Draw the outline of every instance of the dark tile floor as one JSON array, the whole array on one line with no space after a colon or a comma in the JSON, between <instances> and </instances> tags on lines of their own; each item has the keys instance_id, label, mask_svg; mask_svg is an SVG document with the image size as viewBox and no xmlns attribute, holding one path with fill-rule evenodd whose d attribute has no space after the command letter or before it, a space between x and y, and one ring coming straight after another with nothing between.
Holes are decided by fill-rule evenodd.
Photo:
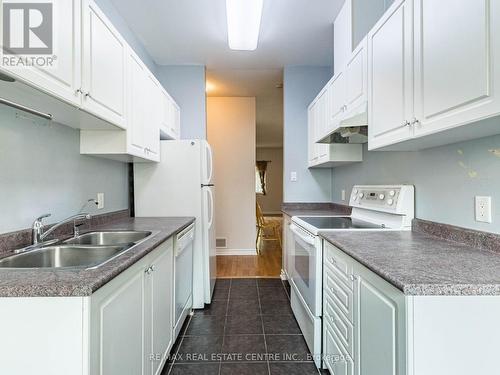
<instances>
[{"instance_id":1,"label":"dark tile floor","mask_svg":"<svg viewBox=\"0 0 500 375\"><path fill-rule=\"evenodd\" d=\"M165 367L162 375L243 375L247 374L256 375L319 375L290 307L288 283L284 283L279 279L218 279L216 285L212 304L203 310L195 310L194 314L186 323L172 351L172 359Z\"/></svg>"}]
</instances>

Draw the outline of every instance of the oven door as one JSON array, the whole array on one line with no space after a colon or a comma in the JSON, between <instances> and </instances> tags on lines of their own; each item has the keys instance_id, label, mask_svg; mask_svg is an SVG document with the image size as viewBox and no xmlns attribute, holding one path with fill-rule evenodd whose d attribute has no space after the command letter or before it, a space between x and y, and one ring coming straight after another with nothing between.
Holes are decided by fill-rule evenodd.
<instances>
[{"instance_id":1,"label":"oven door","mask_svg":"<svg viewBox=\"0 0 500 375\"><path fill-rule=\"evenodd\" d=\"M291 265L291 282L307 305L312 315L321 317L321 251L320 242L315 235L292 223L289 227L293 234L293 243L291 247L293 261Z\"/></svg>"}]
</instances>

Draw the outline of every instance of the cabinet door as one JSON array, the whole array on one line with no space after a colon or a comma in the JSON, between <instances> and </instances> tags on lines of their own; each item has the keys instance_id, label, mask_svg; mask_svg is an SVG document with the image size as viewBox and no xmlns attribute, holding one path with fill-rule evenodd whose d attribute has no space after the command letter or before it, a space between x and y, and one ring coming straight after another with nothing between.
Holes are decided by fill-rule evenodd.
<instances>
[{"instance_id":1,"label":"cabinet door","mask_svg":"<svg viewBox=\"0 0 500 375\"><path fill-rule=\"evenodd\" d=\"M126 126L125 117L126 67L127 45L121 36L92 0L83 0L83 65L82 88L84 94L82 107L86 110L103 119L123 128Z\"/></svg>"},{"instance_id":2,"label":"cabinet door","mask_svg":"<svg viewBox=\"0 0 500 375\"><path fill-rule=\"evenodd\" d=\"M175 103L174 103L175 123L175 131L176 139L180 139L181 137L181 111L177 104Z\"/></svg>"},{"instance_id":3,"label":"cabinet door","mask_svg":"<svg viewBox=\"0 0 500 375\"><path fill-rule=\"evenodd\" d=\"M42 68L29 67L15 68L11 68L4 66L1 68L8 71L47 92L79 107L81 99L78 89L81 87L81 0L53 1L53 22L55 31L53 35L53 54L56 58L53 66Z\"/></svg>"},{"instance_id":4,"label":"cabinet door","mask_svg":"<svg viewBox=\"0 0 500 375\"><path fill-rule=\"evenodd\" d=\"M147 155L153 160L159 159L160 137L160 126L162 119L161 103L162 95L160 87L154 76L147 70L147 85L148 89L144 94L146 101L144 102L146 119L144 126L145 126Z\"/></svg>"},{"instance_id":5,"label":"cabinet door","mask_svg":"<svg viewBox=\"0 0 500 375\"><path fill-rule=\"evenodd\" d=\"M308 112L308 156L309 166L313 165L317 159L315 143L315 131L316 111L317 101L309 107Z\"/></svg>"},{"instance_id":6,"label":"cabinet door","mask_svg":"<svg viewBox=\"0 0 500 375\"><path fill-rule=\"evenodd\" d=\"M367 42L365 38L353 53L347 64L345 72L346 80L346 93L345 104L347 113L356 109L362 105L366 106L367 98L367 84L368 80L367 76L368 70L368 65Z\"/></svg>"},{"instance_id":7,"label":"cabinet door","mask_svg":"<svg viewBox=\"0 0 500 375\"><path fill-rule=\"evenodd\" d=\"M120 275L118 281L112 287L108 286L102 288L91 297L91 366L90 373L97 375L122 375L126 374L133 375L142 374L143 368L143 334L144 274L142 269L132 275Z\"/></svg>"},{"instance_id":8,"label":"cabinet door","mask_svg":"<svg viewBox=\"0 0 500 375\"><path fill-rule=\"evenodd\" d=\"M352 32L353 28L352 21L353 17L352 8L352 0L346 0L334 22L334 72L336 74L343 70L348 59L352 52L353 44L353 37Z\"/></svg>"},{"instance_id":9,"label":"cabinet door","mask_svg":"<svg viewBox=\"0 0 500 375\"><path fill-rule=\"evenodd\" d=\"M156 259L153 265L152 282L152 340L154 353L160 354L164 359L172 345L173 331L173 319L174 297L173 292L174 288L173 277L174 273L173 266L173 252L172 241L168 241L161 256ZM158 374L164 361L153 361L153 374Z\"/></svg>"},{"instance_id":10,"label":"cabinet door","mask_svg":"<svg viewBox=\"0 0 500 375\"><path fill-rule=\"evenodd\" d=\"M138 57L130 50L128 54L128 73L129 79L128 110L129 110L127 127L128 127L129 146L130 148L129 152L138 156L143 156L145 153L147 139L146 138L145 124L146 114L146 101L145 96L147 92L147 77L146 68Z\"/></svg>"},{"instance_id":11,"label":"cabinet door","mask_svg":"<svg viewBox=\"0 0 500 375\"><path fill-rule=\"evenodd\" d=\"M500 7L497 1L481 0L470 1L466 0L415 0L415 88L416 120L415 132L417 136L429 134L485 118L500 112L500 101L498 93L500 86L500 68L498 62L500 55Z\"/></svg>"},{"instance_id":12,"label":"cabinet door","mask_svg":"<svg viewBox=\"0 0 500 375\"><path fill-rule=\"evenodd\" d=\"M377 23L368 36L369 98L369 148L371 149L395 143L411 138L412 134L410 123L413 113L413 66L412 37L413 31L412 0L396 0L382 19Z\"/></svg>"},{"instance_id":13,"label":"cabinet door","mask_svg":"<svg viewBox=\"0 0 500 375\"><path fill-rule=\"evenodd\" d=\"M346 100L346 77L344 71L340 71L336 76L336 77L332 83L331 109L329 121L330 127L330 131L337 129L341 121L344 116Z\"/></svg>"},{"instance_id":14,"label":"cabinet door","mask_svg":"<svg viewBox=\"0 0 500 375\"><path fill-rule=\"evenodd\" d=\"M316 142L320 140L322 136L326 135L325 131L327 127L327 113L328 105L327 98L328 100L327 90L325 90L322 96L318 99L317 114L315 117L315 134L314 138ZM319 160L328 156L328 145L319 143L315 143L315 153Z\"/></svg>"},{"instance_id":15,"label":"cabinet door","mask_svg":"<svg viewBox=\"0 0 500 375\"><path fill-rule=\"evenodd\" d=\"M359 367L359 374L382 375L406 375L406 364L405 360L406 348L405 299L402 293L369 271L365 271L359 278L357 294L358 298L358 329L359 345L357 366Z\"/></svg>"}]
</instances>

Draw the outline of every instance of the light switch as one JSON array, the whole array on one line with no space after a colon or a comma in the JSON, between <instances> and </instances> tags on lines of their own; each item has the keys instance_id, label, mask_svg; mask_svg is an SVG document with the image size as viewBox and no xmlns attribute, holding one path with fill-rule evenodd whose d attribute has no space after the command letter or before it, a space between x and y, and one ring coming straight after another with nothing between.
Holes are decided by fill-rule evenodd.
<instances>
[{"instance_id":1,"label":"light switch","mask_svg":"<svg viewBox=\"0 0 500 375\"><path fill-rule=\"evenodd\" d=\"M290 181L295 182L297 181L297 172L293 171L292 171L290 175Z\"/></svg>"},{"instance_id":2,"label":"light switch","mask_svg":"<svg viewBox=\"0 0 500 375\"><path fill-rule=\"evenodd\" d=\"M347 191L343 190L341 192L341 200L344 201L346 200L346 192Z\"/></svg>"}]
</instances>

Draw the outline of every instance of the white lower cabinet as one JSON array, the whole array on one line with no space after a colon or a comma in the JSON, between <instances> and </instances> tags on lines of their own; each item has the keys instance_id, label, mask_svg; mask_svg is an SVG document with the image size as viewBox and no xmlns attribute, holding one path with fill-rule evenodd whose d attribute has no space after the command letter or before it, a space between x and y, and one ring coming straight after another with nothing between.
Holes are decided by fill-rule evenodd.
<instances>
[{"instance_id":1,"label":"white lower cabinet","mask_svg":"<svg viewBox=\"0 0 500 375\"><path fill-rule=\"evenodd\" d=\"M323 250L323 367L328 369L332 375L429 375L433 374L448 375L497 374L500 367L500 360L497 353L500 342L500 325L498 318L500 311L500 296L451 296L447 295L431 296L413 296L407 295L325 240ZM353 303L346 305L342 296L352 290Z\"/></svg>"},{"instance_id":2,"label":"white lower cabinet","mask_svg":"<svg viewBox=\"0 0 500 375\"><path fill-rule=\"evenodd\" d=\"M171 238L143 259L92 295L90 299L90 374L95 375L122 375L127 374L158 375L172 345L173 331L173 242Z\"/></svg>"}]
</instances>

